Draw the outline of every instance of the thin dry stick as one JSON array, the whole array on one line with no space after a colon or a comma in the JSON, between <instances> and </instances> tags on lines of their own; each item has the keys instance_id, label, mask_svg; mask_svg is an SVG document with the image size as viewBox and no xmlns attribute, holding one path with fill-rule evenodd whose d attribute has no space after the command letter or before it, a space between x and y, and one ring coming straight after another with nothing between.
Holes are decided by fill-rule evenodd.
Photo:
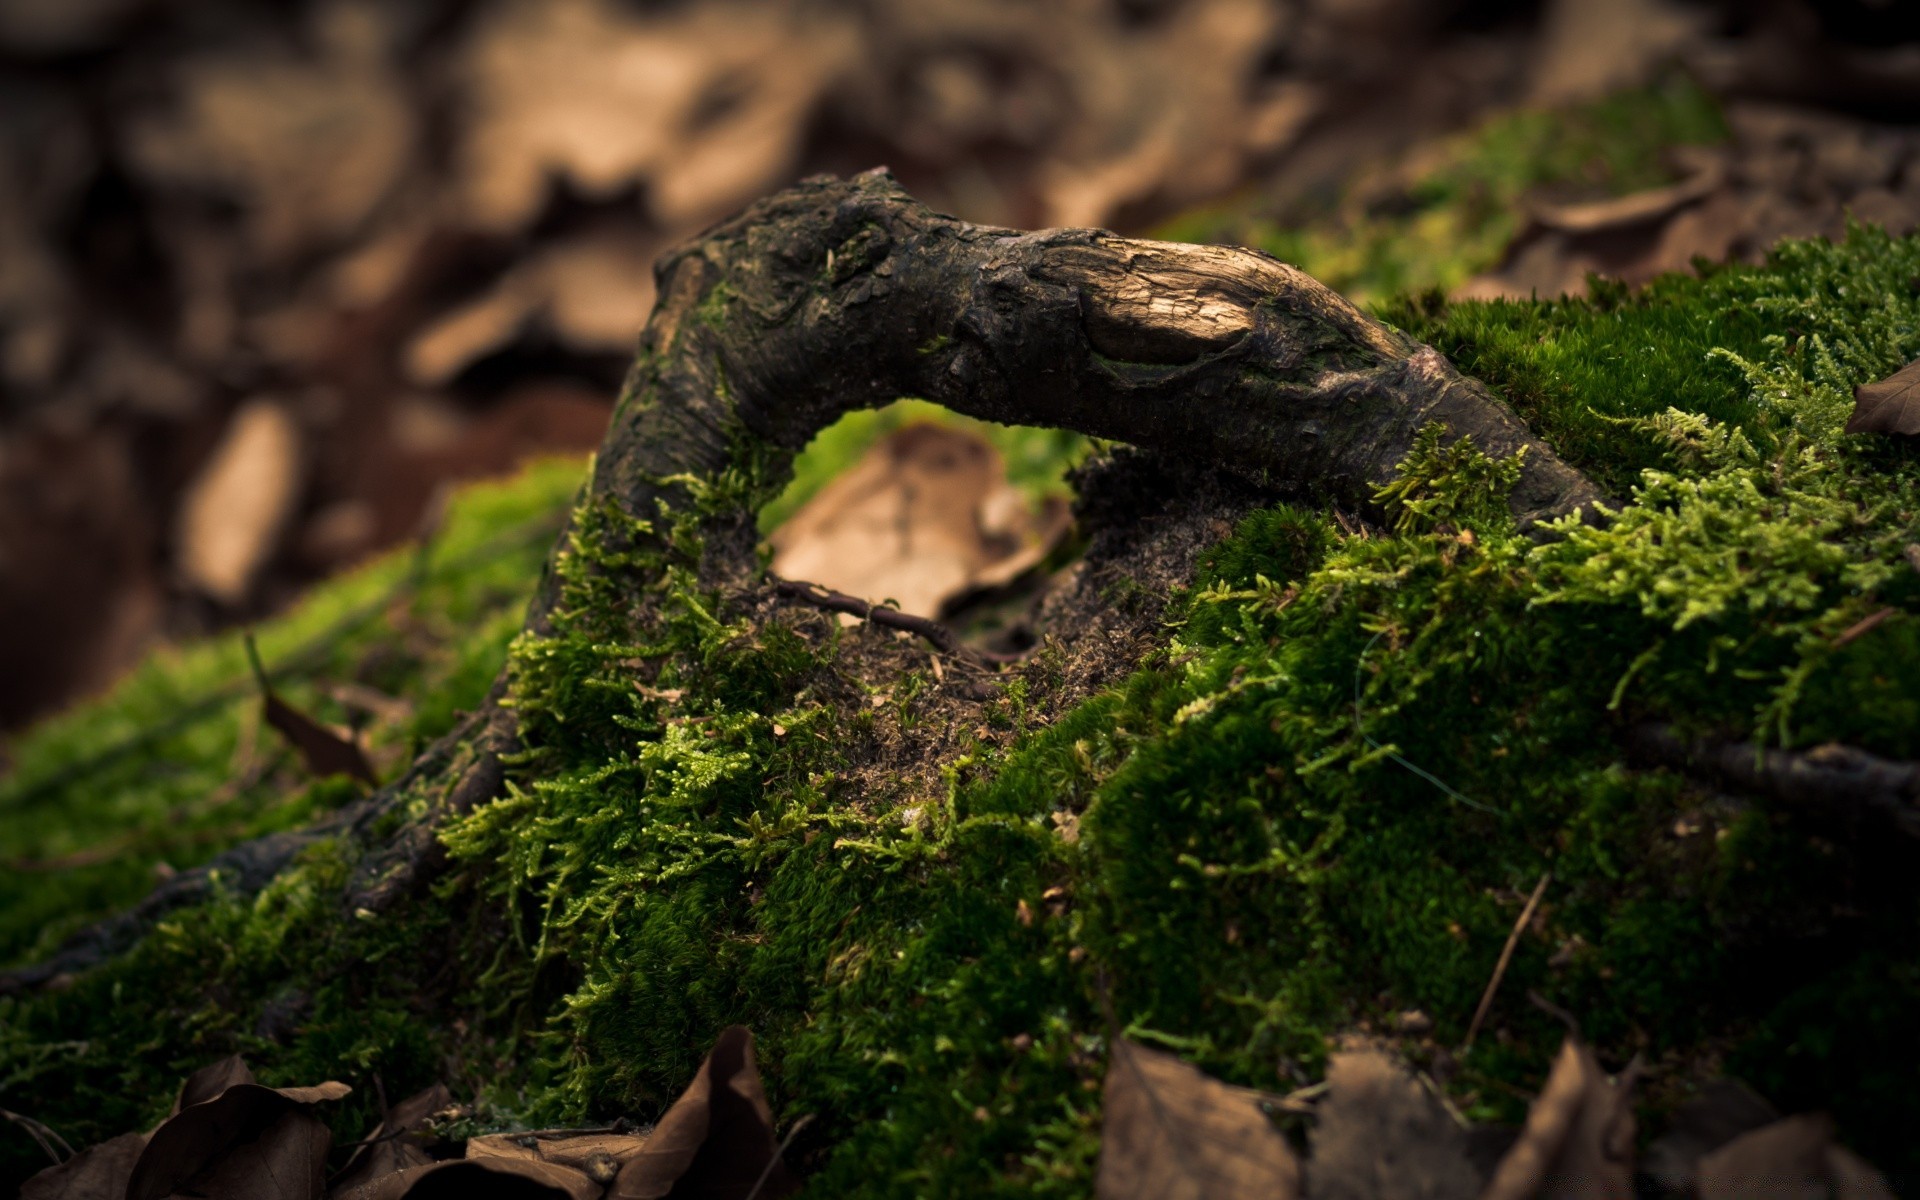
<instances>
[{"instance_id":1,"label":"thin dry stick","mask_svg":"<svg viewBox=\"0 0 1920 1200\"><path fill-rule=\"evenodd\" d=\"M1460 1053L1464 1054L1471 1049L1511 960L1521 934L1529 923L1551 879L1551 873L1544 872L1526 903L1505 944L1471 1022Z\"/></svg>"},{"instance_id":2,"label":"thin dry stick","mask_svg":"<svg viewBox=\"0 0 1920 1200\"><path fill-rule=\"evenodd\" d=\"M776 594L783 598L798 600L823 610L844 613L870 621L875 624L916 634L951 656L989 663L1007 663L1020 661L1026 656L1005 654L977 649L966 645L947 627L927 618L912 615L810 582L774 578Z\"/></svg>"}]
</instances>

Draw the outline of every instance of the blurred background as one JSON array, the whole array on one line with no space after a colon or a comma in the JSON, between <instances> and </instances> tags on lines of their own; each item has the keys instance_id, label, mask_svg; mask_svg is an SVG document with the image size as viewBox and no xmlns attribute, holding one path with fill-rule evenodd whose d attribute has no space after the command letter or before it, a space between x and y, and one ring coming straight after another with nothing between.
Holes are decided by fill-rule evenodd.
<instances>
[{"instance_id":1,"label":"blurred background","mask_svg":"<svg viewBox=\"0 0 1920 1200\"><path fill-rule=\"evenodd\" d=\"M153 646L280 610L313 581L430 529L449 483L506 471L533 454L592 449L653 296L650 262L661 249L758 195L807 174L889 165L918 196L965 219L1022 226L1103 225L1129 232L1251 242L1298 261L1362 299L1409 287L1480 296L1581 290L1591 270L1635 282L1694 260L1758 255L1778 237L1837 233L1850 213L1903 230L1920 218L1920 12L1895 2L1712 4L1662 0L318 0L296 3L144 0L0 0L0 730L102 687ZM1449 166L1449 138L1492 121L1526 143L1525 169ZM1623 164L1592 148L1594 122L1664 121L1657 140L1689 151ZM1591 107L1634 88L1656 99L1618 110Z\"/></svg>"}]
</instances>

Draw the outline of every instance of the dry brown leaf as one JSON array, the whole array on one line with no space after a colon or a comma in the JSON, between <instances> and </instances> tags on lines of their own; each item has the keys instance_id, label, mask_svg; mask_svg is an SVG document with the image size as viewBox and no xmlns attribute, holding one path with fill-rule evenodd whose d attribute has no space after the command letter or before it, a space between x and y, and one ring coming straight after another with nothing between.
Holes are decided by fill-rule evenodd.
<instances>
[{"instance_id":1,"label":"dry brown leaf","mask_svg":"<svg viewBox=\"0 0 1920 1200\"><path fill-rule=\"evenodd\" d=\"M339 1193L335 1200L601 1200L605 1189L578 1170L537 1160L500 1158L457 1159L427 1164L395 1173L351 1193Z\"/></svg>"},{"instance_id":2,"label":"dry brown leaf","mask_svg":"<svg viewBox=\"0 0 1920 1200\"><path fill-rule=\"evenodd\" d=\"M271 1089L253 1082L245 1064L236 1057L222 1061L193 1074L182 1089L179 1110L152 1133L134 1166L125 1191L126 1200L161 1200L177 1193L242 1200L263 1195L318 1199L324 1195L325 1160L332 1139L327 1127L308 1111L311 1104L338 1099L352 1091L346 1085L332 1081L309 1087Z\"/></svg>"},{"instance_id":3,"label":"dry brown leaf","mask_svg":"<svg viewBox=\"0 0 1920 1200\"><path fill-rule=\"evenodd\" d=\"M1104 1092L1105 1111L1096 1193L1100 1200L1212 1200L1243 1196L1287 1200L1301 1195L1301 1167L1285 1139L1260 1108L1262 1093L1217 1081L1174 1056L1119 1038L1114 1040Z\"/></svg>"},{"instance_id":4,"label":"dry brown leaf","mask_svg":"<svg viewBox=\"0 0 1920 1200\"><path fill-rule=\"evenodd\" d=\"M650 1135L604 1131L551 1130L526 1133L506 1133L470 1138L465 1151L467 1159L500 1158L547 1162L580 1171L599 1185L611 1184L625 1163L640 1153Z\"/></svg>"},{"instance_id":5,"label":"dry brown leaf","mask_svg":"<svg viewBox=\"0 0 1920 1200\"><path fill-rule=\"evenodd\" d=\"M1692 1194L1700 1159L1739 1136L1779 1120L1779 1114L1763 1097L1734 1080L1718 1080L1704 1085L1699 1094L1679 1108L1666 1130L1650 1144L1639 1168L1672 1194Z\"/></svg>"},{"instance_id":6,"label":"dry brown leaf","mask_svg":"<svg viewBox=\"0 0 1920 1200\"><path fill-rule=\"evenodd\" d=\"M856 57L853 29L837 19L805 20L795 8L733 4L698 5L644 14L606 0L523 0L495 5L471 36L462 67L471 117L461 158L468 201L462 214L489 229L519 228L544 205L552 176L561 176L586 197L607 198L638 181L648 182L647 198L661 224L677 229L737 204L779 182L791 169L812 110L836 75Z\"/></svg>"},{"instance_id":7,"label":"dry brown leaf","mask_svg":"<svg viewBox=\"0 0 1920 1200\"><path fill-rule=\"evenodd\" d=\"M393 14L382 5L337 0L315 7L310 54L301 57L248 44L180 64L178 104L172 108L137 114L130 138L133 155L149 178L183 189L218 195L239 203L255 251L274 259L323 243L331 244L359 229L396 184L415 149L415 115L400 81L385 61Z\"/></svg>"},{"instance_id":8,"label":"dry brown leaf","mask_svg":"<svg viewBox=\"0 0 1920 1200\"><path fill-rule=\"evenodd\" d=\"M613 229L560 241L515 266L490 291L428 324L406 347L404 362L410 378L424 386L442 387L473 362L512 343L535 322L543 320L568 348L583 353L624 353L632 348L653 304L652 261L656 245L629 232Z\"/></svg>"},{"instance_id":9,"label":"dry brown leaf","mask_svg":"<svg viewBox=\"0 0 1920 1200\"><path fill-rule=\"evenodd\" d=\"M1855 388L1855 408L1845 427L1847 433L1873 432L1920 436L1920 359L1916 359L1885 379Z\"/></svg>"},{"instance_id":10,"label":"dry brown leaf","mask_svg":"<svg viewBox=\"0 0 1920 1200\"><path fill-rule=\"evenodd\" d=\"M1481 1178L1467 1155L1465 1132L1432 1091L1385 1054L1373 1049L1333 1054L1328 1067L1326 1098L1319 1104L1306 1173L1313 1200L1471 1200L1480 1190Z\"/></svg>"},{"instance_id":11,"label":"dry brown leaf","mask_svg":"<svg viewBox=\"0 0 1920 1200\"><path fill-rule=\"evenodd\" d=\"M245 601L257 575L275 549L296 503L301 483L302 459L300 430L288 410L276 401L261 399L249 402L233 414L224 437L183 496L177 523L179 569L189 584L224 604L236 607Z\"/></svg>"},{"instance_id":12,"label":"dry brown leaf","mask_svg":"<svg viewBox=\"0 0 1920 1200\"><path fill-rule=\"evenodd\" d=\"M148 1139L149 1134L137 1132L121 1135L84 1150L64 1162L41 1171L23 1184L19 1193L20 1200L123 1200L127 1193L127 1184Z\"/></svg>"},{"instance_id":13,"label":"dry brown leaf","mask_svg":"<svg viewBox=\"0 0 1920 1200\"><path fill-rule=\"evenodd\" d=\"M1892 1200L1893 1193L1882 1175L1833 1141L1832 1121L1821 1115L1797 1115L1741 1135L1699 1159L1696 1183L1699 1200L1790 1200L1831 1195L1837 1200Z\"/></svg>"},{"instance_id":14,"label":"dry brown leaf","mask_svg":"<svg viewBox=\"0 0 1920 1200\"><path fill-rule=\"evenodd\" d=\"M696 1195L713 1200L779 1200L797 1190L797 1184L780 1159L773 1135L773 1121L754 1058L754 1037L745 1026L725 1028L691 1083L656 1126L639 1152L626 1160L608 1194L609 1200L660 1200L670 1194Z\"/></svg>"},{"instance_id":15,"label":"dry brown leaf","mask_svg":"<svg viewBox=\"0 0 1920 1200\"><path fill-rule=\"evenodd\" d=\"M948 601L975 588L1003 584L1010 569L1022 571L1037 563L1065 531L1064 520L1037 525L1020 494L1008 484L997 450L975 435L929 422L898 429L873 447L858 463L833 480L769 537L775 552L772 571L783 578L808 581L877 602L894 600L905 613L934 617Z\"/></svg>"},{"instance_id":16,"label":"dry brown leaf","mask_svg":"<svg viewBox=\"0 0 1920 1200\"><path fill-rule=\"evenodd\" d=\"M1587 1047L1569 1035L1539 1096L1535 1099L1519 1139L1500 1162L1483 1195L1483 1200L1608 1200L1633 1196L1631 1155L1635 1129L1632 1107L1632 1089L1636 1068L1631 1066L1618 1080L1610 1080Z\"/></svg>"},{"instance_id":17,"label":"dry brown leaf","mask_svg":"<svg viewBox=\"0 0 1920 1200\"><path fill-rule=\"evenodd\" d=\"M318 722L282 700L274 691L261 663L251 633L245 636L245 648L263 698L263 720L294 745L308 773L320 778L345 774L371 786L378 786L378 778L367 758L354 740Z\"/></svg>"},{"instance_id":18,"label":"dry brown leaf","mask_svg":"<svg viewBox=\"0 0 1920 1200\"><path fill-rule=\"evenodd\" d=\"M333 1193L337 1196L348 1196L364 1190L385 1177L434 1161L415 1136L435 1114L451 1106L453 1097L444 1083L437 1083L395 1105L367 1135L333 1183Z\"/></svg>"}]
</instances>

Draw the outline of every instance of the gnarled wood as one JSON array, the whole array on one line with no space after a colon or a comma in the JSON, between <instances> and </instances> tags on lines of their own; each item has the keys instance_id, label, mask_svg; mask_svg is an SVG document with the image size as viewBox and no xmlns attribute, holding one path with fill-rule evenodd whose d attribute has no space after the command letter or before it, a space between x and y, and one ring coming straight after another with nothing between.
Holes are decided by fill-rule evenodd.
<instances>
[{"instance_id":1,"label":"gnarled wood","mask_svg":"<svg viewBox=\"0 0 1920 1200\"><path fill-rule=\"evenodd\" d=\"M883 170L844 180L818 177L766 199L663 258L657 269L661 297L601 455L592 489L648 516L667 476L721 470L744 438L792 452L841 414L915 395L985 420L1073 429L1233 470L1263 484L1367 509L1424 424L1437 421L1497 456L1528 450L1511 509L1523 526L1589 506L1601 496L1480 383L1462 376L1436 351L1376 322L1302 271L1253 250L1142 241L1088 228L1026 232L968 224L914 202Z\"/></svg>"}]
</instances>

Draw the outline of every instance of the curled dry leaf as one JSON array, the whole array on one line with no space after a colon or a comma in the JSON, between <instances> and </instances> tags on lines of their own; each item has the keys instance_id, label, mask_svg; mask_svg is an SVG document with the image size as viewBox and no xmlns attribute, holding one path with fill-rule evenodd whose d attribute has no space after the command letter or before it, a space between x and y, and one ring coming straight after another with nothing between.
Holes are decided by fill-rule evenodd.
<instances>
[{"instance_id":1,"label":"curled dry leaf","mask_svg":"<svg viewBox=\"0 0 1920 1200\"><path fill-rule=\"evenodd\" d=\"M127 1195L127 1184L147 1142L149 1134L137 1132L121 1135L86 1149L64 1162L41 1171L23 1184L19 1193L20 1200L120 1200Z\"/></svg>"},{"instance_id":2,"label":"curled dry leaf","mask_svg":"<svg viewBox=\"0 0 1920 1200\"><path fill-rule=\"evenodd\" d=\"M1885 1178L1863 1161L1833 1141L1832 1121L1817 1115L1797 1115L1745 1133L1699 1159L1696 1184L1699 1200L1783 1200L1805 1196L1831 1196L1838 1200L1892 1200L1893 1194Z\"/></svg>"},{"instance_id":3,"label":"curled dry leaf","mask_svg":"<svg viewBox=\"0 0 1920 1200\"><path fill-rule=\"evenodd\" d=\"M452 1095L444 1083L437 1083L395 1105L367 1135L333 1183L334 1196L353 1196L390 1175L432 1162L433 1158L417 1137L431 1117L453 1105Z\"/></svg>"},{"instance_id":4,"label":"curled dry leaf","mask_svg":"<svg viewBox=\"0 0 1920 1200\"><path fill-rule=\"evenodd\" d=\"M1635 1131L1631 1092L1638 1067L1630 1066L1617 1081L1608 1078L1589 1048L1571 1036L1566 1039L1546 1083L1531 1108L1520 1137L1499 1164L1483 1195L1483 1200L1606 1200L1633 1195L1632 1155Z\"/></svg>"},{"instance_id":5,"label":"curled dry leaf","mask_svg":"<svg viewBox=\"0 0 1920 1200\"><path fill-rule=\"evenodd\" d=\"M1915 359L1886 379L1855 388L1855 409L1844 428L1849 434L1874 432L1920 436L1920 359Z\"/></svg>"},{"instance_id":6,"label":"curled dry leaf","mask_svg":"<svg viewBox=\"0 0 1920 1200\"><path fill-rule=\"evenodd\" d=\"M327 1126L310 1113L311 1104L343 1098L352 1089L332 1081L309 1087L269 1088L253 1082L250 1070L236 1056L195 1072L181 1089L178 1111L152 1133L133 1168L124 1193L126 1200L158 1200L178 1194L245 1200L267 1195L318 1200L325 1192L325 1161L332 1140Z\"/></svg>"},{"instance_id":7,"label":"curled dry leaf","mask_svg":"<svg viewBox=\"0 0 1920 1200\"><path fill-rule=\"evenodd\" d=\"M1319 1105L1306 1171L1313 1200L1469 1200L1479 1192L1481 1180L1468 1156L1464 1129L1446 1109L1435 1092L1385 1054L1373 1049L1332 1055L1328 1070L1326 1098Z\"/></svg>"},{"instance_id":8,"label":"curled dry leaf","mask_svg":"<svg viewBox=\"0 0 1920 1200\"><path fill-rule=\"evenodd\" d=\"M1547 228L1574 235L1586 235L1653 223L1669 216L1684 207L1713 193L1724 180L1724 171L1717 162L1709 161L1690 176L1673 184L1601 200L1566 204L1536 203L1533 207L1533 217Z\"/></svg>"},{"instance_id":9,"label":"curled dry leaf","mask_svg":"<svg viewBox=\"0 0 1920 1200\"><path fill-rule=\"evenodd\" d=\"M1215 1080L1174 1056L1119 1038L1114 1041L1104 1092L1105 1111L1096 1193L1100 1200L1210 1200L1224 1197L1257 1196L1269 1200L1289 1200L1302 1194L1300 1165L1284 1138L1260 1108L1263 1093Z\"/></svg>"},{"instance_id":10,"label":"curled dry leaf","mask_svg":"<svg viewBox=\"0 0 1920 1200\"><path fill-rule=\"evenodd\" d=\"M771 1113L754 1058L754 1037L745 1026L725 1028L691 1083L656 1126L639 1152L626 1160L608 1194L610 1200L659 1200L670 1195L694 1195L716 1200L777 1200L794 1192L798 1186L778 1156Z\"/></svg>"},{"instance_id":11,"label":"curled dry leaf","mask_svg":"<svg viewBox=\"0 0 1920 1200\"><path fill-rule=\"evenodd\" d=\"M896 601L903 612L936 617L947 602L977 588L999 586L1038 563L1067 530L1064 511L1036 522L1020 493L1009 485L997 450L973 433L921 422L899 429L875 445L855 466L835 478L771 535L774 573L786 579L810 581L873 601Z\"/></svg>"},{"instance_id":12,"label":"curled dry leaf","mask_svg":"<svg viewBox=\"0 0 1920 1200\"><path fill-rule=\"evenodd\" d=\"M290 742L299 753L306 768L314 776L323 778L343 774L373 786L378 786L377 775L359 747L353 740L316 721L279 698L275 693L260 661L252 636L248 633L245 643L251 666L263 697L263 719Z\"/></svg>"}]
</instances>

